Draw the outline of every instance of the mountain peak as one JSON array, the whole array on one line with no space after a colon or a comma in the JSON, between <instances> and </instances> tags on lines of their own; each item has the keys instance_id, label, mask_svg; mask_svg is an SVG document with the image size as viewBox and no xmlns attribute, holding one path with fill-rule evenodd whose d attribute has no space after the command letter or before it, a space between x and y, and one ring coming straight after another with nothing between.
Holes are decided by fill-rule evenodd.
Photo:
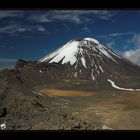
<instances>
[{"instance_id":1,"label":"mountain peak","mask_svg":"<svg viewBox=\"0 0 140 140\"><path fill-rule=\"evenodd\" d=\"M46 56L39 60L39 62L44 62L51 63L55 62L56 63L62 62L62 64L64 64L70 62L71 66L72 65L81 60L83 64L84 68L85 67L87 66L85 64L87 59L92 59L94 58L90 56L93 56L102 58L106 57L112 61L116 61L114 57L121 57L110 50L106 47L99 43L100 42L93 38L82 38L84 39L79 38L70 41L63 46L58 49L55 51ZM93 59L92 61L94 61Z\"/></svg>"},{"instance_id":2,"label":"mountain peak","mask_svg":"<svg viewBox=\"0 0 140 140\"><path fill-rule=\"evenodd\" d=\"M84 41L88 41L95 42L95 43L99 44L99 41L94 38L86 37L88 38L83 38L77 37L79 38L74 39L74 41L80 41L78 42Z\"/></svg>"},{"instance_id":3,"label":"mountain peak","mask_svg":"<svg viewBox=\"0 0 140 140\"><path fill-rule=\"evenodd\" d=\"M95 42L95 43L99 44L99 41L93 38L84 38L84 40L89 41Z\"/></svg>"},{"instance_id":4,"label":"mountain peak","mask_svg":"<svg viewBox=\"0 0 140 140\"><path fill-rule=\"evenodd\" d=\"M91 73L90 76L92 80L94 80L99 76L106 71L105 68L108 63L114 65L114 64L116 65L122 58L117 54L112 51L103 45L99 43L100 42L93 38L86 38L80 39L82 38L78 38L70 41L55 51L46 56L39 60L39 63L56 63L69 65L71 67L75 69L74 77L76 78L77 77L81 74L81 70L86 71L89 76L88 72Z\"/></svg>"}]
</instances>

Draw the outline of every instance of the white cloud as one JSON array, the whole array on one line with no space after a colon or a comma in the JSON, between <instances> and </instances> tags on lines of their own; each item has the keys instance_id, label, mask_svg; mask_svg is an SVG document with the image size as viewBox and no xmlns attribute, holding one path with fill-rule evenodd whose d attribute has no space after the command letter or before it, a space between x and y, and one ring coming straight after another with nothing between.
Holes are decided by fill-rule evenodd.
<instances>
[{"instance_id":1,"label":"white cloud","mask_svg":"<svg viewBox=\"0 0 140 140\"><path fill-rule=\"evenodd\" d=\"M128 59L132 62L138 65L140 65L140 48L133 50L132 49L125 52L124 52L123 56Z\"/></svg>"},{"instance_id":2,"label":"white cloud","mask_svg":"<svg viewBox=\"0 0 140 140\"><path fill-rule=\"evenodd\" d=\"M28 20L30 20L36 22L53 22L57 20L58 21L65 21L79 24L81 23L83 23L94 20L90 18L87 18L88 13L89 14L98 15L97 18L104 20L109 20L113 15L114 17L114 13L110 11L104 10L53 10L51 11L45 11L41 13L39 12L35 14L31 14L28 18Z\"/></svg>"},{"instance_id":3,"label":"white cloud","mask_svg":"<svg viewBox=\"0 0 140 140\"><path fill-rule=\"evenodd\" d=\"M101 38L110 37L115 37L127 35L133 35L135 33L131 32L126 32L124 33L112 33L107 35L103 35L97 36Z\"/></svg>"},{"instance_id":4,"label":"white cloud","mask_svg":"<svg viewBox=\"0 0 140 140\"><path fill-rule=\"evenodd\" d=\"M26 30L26 29L17 24L11 24L1 27L0 28L0 33L12 33L21 32L25 32Z\"/></svg>"},{"instance_id":5,"label":"white cloud","mask_svg":"<svg viewBox=\"0 0 140 140\"><path fill-rule=\"evenodd\" d=\"M47 30L42 26L38 26L38 29L36 30L43 32Z\"/></svg>"},{"instance_id":6,"label":"white cloud","mask_svg":"<svg viewBox=\"0 0 140 140\"><path fill-rule=\"evenodd\" d=\"M86 26L82 29L86 32L90 32L90 29Z\"/></svg>"},{"instance_id":7,"label":"white cloud","mask_svg":"<svg viewBox=\"0 0 140 140\"><path fill-rule=\"evenodd\" d=\"M130 43L132 43L138 48L140 48L140 34L134 34L132 38L132 40L130 40Z\"/></svg>"},{"instance_id":8,"label":"white cloud","mask_svg":"<svg viewBox=\"0 0 140 140\"><path fill-rule=\"evenodd\" d=\"M25 32L26 30L26 28L18 28L17 31L21 32Z\"/></svg>"},{"instance_id":9,"label":"white cloud","mask_svg":"<svg viewBox=\"0 0 140 140\"><path fill-rule=\"evenodd\" d=\"M29 31L38 31L43 32L47 30L42 26L40 25L31 25L30 22L27 21L27 19L30 14L34 15L35 14L33 13L37 11L27 11L28 12L21 10L0 10L0 20L6 18L8 18L7 24L3 25L1 23L0 29L0 33L3 34L10 34L10 36L18 36L20 32L21 33ZM48 21L46 20L48 19L44 20L43 15L40 17L42 21ZM15 20L16 17L16 19L18 18L22 18L21 22L20 20ZM23 22L24 19L26 22L26 26ZM27 15L26 13L27 13L28 13ZM26 15L25 17L25 13Z\"/></svg>"},{"instance_id":10,"label":"white cloud","mask_svg":"<svg viewBox=\"0 0 140 140\"><path fill-rule=\"evenodd\" d=\"M106 43L107 46L112 49L115 45L115 42L113 41Z\"/></svg>"},{"instance_id":11,"label":"white cloud","mask_svg":"<svg viewBox=\"0 0 140 140\"><path fill-rule=\"evenodd\" d=\"M140 65L140 34L134 34L131 40L130 40L127 42L132 44L130 45L134 45L134 49L131 49L124 52L123 56L128 59L132 62L138 65Z\"/></svg>"},{"instance_id":12,"label":"white cloud","mask_svg":"<svg viewBox=\"0 0 140 140\"><path fill-rule=\"evenodd\" d=\"M12 10L14 11L10 10L12 11L6 10L0 10L0 19L1 19L9 17L22 17L23 16L23 12L18 10Z\"/></svg>"},{"instance_id":13,"label":"white cloud","mask_svg":"<svg viewBox=\"0 0 140 140\"><path fill-rule=\"evenodd\" d=\"M15 17L18 18L22 18L24 16L24 12L21 10L0 10L0 20L4 18L11 18Z\"/></svg>"},{"instance_id":14,"label":"white cloud","mask_svg":"<svg viewBox=\"0 0 140 140\"><path fill-rule=\"evenodd\" d=\"M3 34L10 34L10 36L17 36L21 33L32 31L38 31L46 33L48 32L44 26L43 25L44 23L55 22L59 22L67 24L67 22L76 23L74 24L79 24L88 22L93 23L96 19L107 20L111 19L112 16L114 16L114 12L105 10L42 10L44 11L34 10L27 11L19 10L0 10L0 20L6 18L8 18L7 26L6 24L4 25L1 24L0 28L0 32L2 35L3 38ZM90 31L87 26L82 29L87 32L91 32ZM90 16L91 16L90 14L95 15L96 15L95 18L91 18ZM21 20L17 20L17 18L21 18ZM69 30L69 27L66 28ZM26 24L26 25L24 24L25 22ZM32 23L34 22L35 24ZM16 17L16 21L15 19ZM89 13L89 16L88 15Z\"/></svg>"},{"instance_id":15,"label":"white cloud","mask_svg":"<svg viewBox=\"0 0 140 140\"><path fill-rule=\"evenodd\" d=\"M40 22L44 23L43 22L45 23L46 22L52 22L52 20L48 19L47 14L42 14L36 15L32 14L28 17L27 18L27 19L33 21Z\"/></svg>"},{"instance_id":16,"label":"white cloud","mask_svg":"<svg viewBox=\"0 0 140 140\"><path fill-rule=\"evenodd\" d=\"M29 31L27 32L35 31L46 32L44 31L48 32L47 31L43 26L39 25L33 25L31 26L27 25L23 25L12 23L13 24L9 24L5 26L1 27L0 28L0 33L3 34L10 34L12 36L18 36L20 32L21 33L26 32Z\"/></svg>"},{"instance_id":17,"label":"white cloud","mask_svg":"<svg viewBox=\"0 0 140 140\"><path fill-rule=\"evenodd\" d=\"M114 35L114 37L117 36L129 35L134 34L131 32L129 32L125 33L113 33L108 35L113 37Z\"/></svg>"},{"instance_id":18,"label":"white cloud","mask_svg":"<svg viewBox=\"0 0 140 140\"><path fill-rule=\"evenodd\" d=\"M82 28L86 31L88 31L88 27L86 27Z\"/></svg>"}]
</instances>

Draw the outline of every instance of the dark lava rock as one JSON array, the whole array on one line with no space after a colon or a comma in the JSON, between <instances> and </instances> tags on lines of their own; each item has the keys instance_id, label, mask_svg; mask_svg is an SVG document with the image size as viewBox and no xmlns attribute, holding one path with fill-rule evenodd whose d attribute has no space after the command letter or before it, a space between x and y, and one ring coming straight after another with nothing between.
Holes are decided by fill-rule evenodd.
<instances>
[{"instance_id":1,"label":"dark lava rock","mask_svg":"<svg viewBox=\"0 0 140 140\"><path fill-rule=\"evenodd\" d=\"M76 130L74 129L80 129L81 128L81 124L79 123L75 123L72 129Z\"/></svg>"},{"instance_id":2,"label":"dark lava rock","mask_svg":"<svg viewBox=\"0 0 140 140\"><path fill-rule=\"evenodd\" d=\"M1 108L0 111L0 117L3 117L7 115L7 109L5 108Z\"/></svg>"}]
</instances>

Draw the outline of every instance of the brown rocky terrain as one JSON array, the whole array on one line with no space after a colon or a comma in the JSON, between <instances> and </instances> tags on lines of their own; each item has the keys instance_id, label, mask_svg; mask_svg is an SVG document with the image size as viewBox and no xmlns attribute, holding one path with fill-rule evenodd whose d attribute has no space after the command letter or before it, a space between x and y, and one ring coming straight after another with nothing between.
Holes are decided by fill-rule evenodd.
<instances>
[{"instance_id":1,"label":"brown rocky terrain","mask_svg":"<svg viewBox=\"0 0 140 140\"><path fill-rule=\"evenodd\" d=\"M6 123L6 130L101 130L105 129L113 130L140 129L140 121L139 117L140 113L140 67L126 60L108 48L100 44L96 39L89 39L77 40L72 40L66 45L58 51L48 56L46 56L39 61L30 61L18 60L14 69L5 69L0 71L0 124ZM88 46L78 45L84 42L89 44ZM67 49L72 51L68 53Z\"/></svg>"}]
</instances>

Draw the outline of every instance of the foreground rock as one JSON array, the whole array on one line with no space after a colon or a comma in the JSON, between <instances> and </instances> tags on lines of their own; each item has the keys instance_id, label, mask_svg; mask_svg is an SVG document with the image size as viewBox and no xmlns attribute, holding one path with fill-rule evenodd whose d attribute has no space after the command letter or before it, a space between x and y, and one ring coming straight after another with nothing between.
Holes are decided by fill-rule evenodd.
<instances>
[{"instance_id":1,"label":"foreground rock","mask_svg":"<svg viewBox=\"0 0 140 140\"><path fill-rule=\"evenodd\" d=\"M5 108L0 108L0 117L2 117L6 116L7 112L7 109Z\"/></svg>"}]
</instances>

